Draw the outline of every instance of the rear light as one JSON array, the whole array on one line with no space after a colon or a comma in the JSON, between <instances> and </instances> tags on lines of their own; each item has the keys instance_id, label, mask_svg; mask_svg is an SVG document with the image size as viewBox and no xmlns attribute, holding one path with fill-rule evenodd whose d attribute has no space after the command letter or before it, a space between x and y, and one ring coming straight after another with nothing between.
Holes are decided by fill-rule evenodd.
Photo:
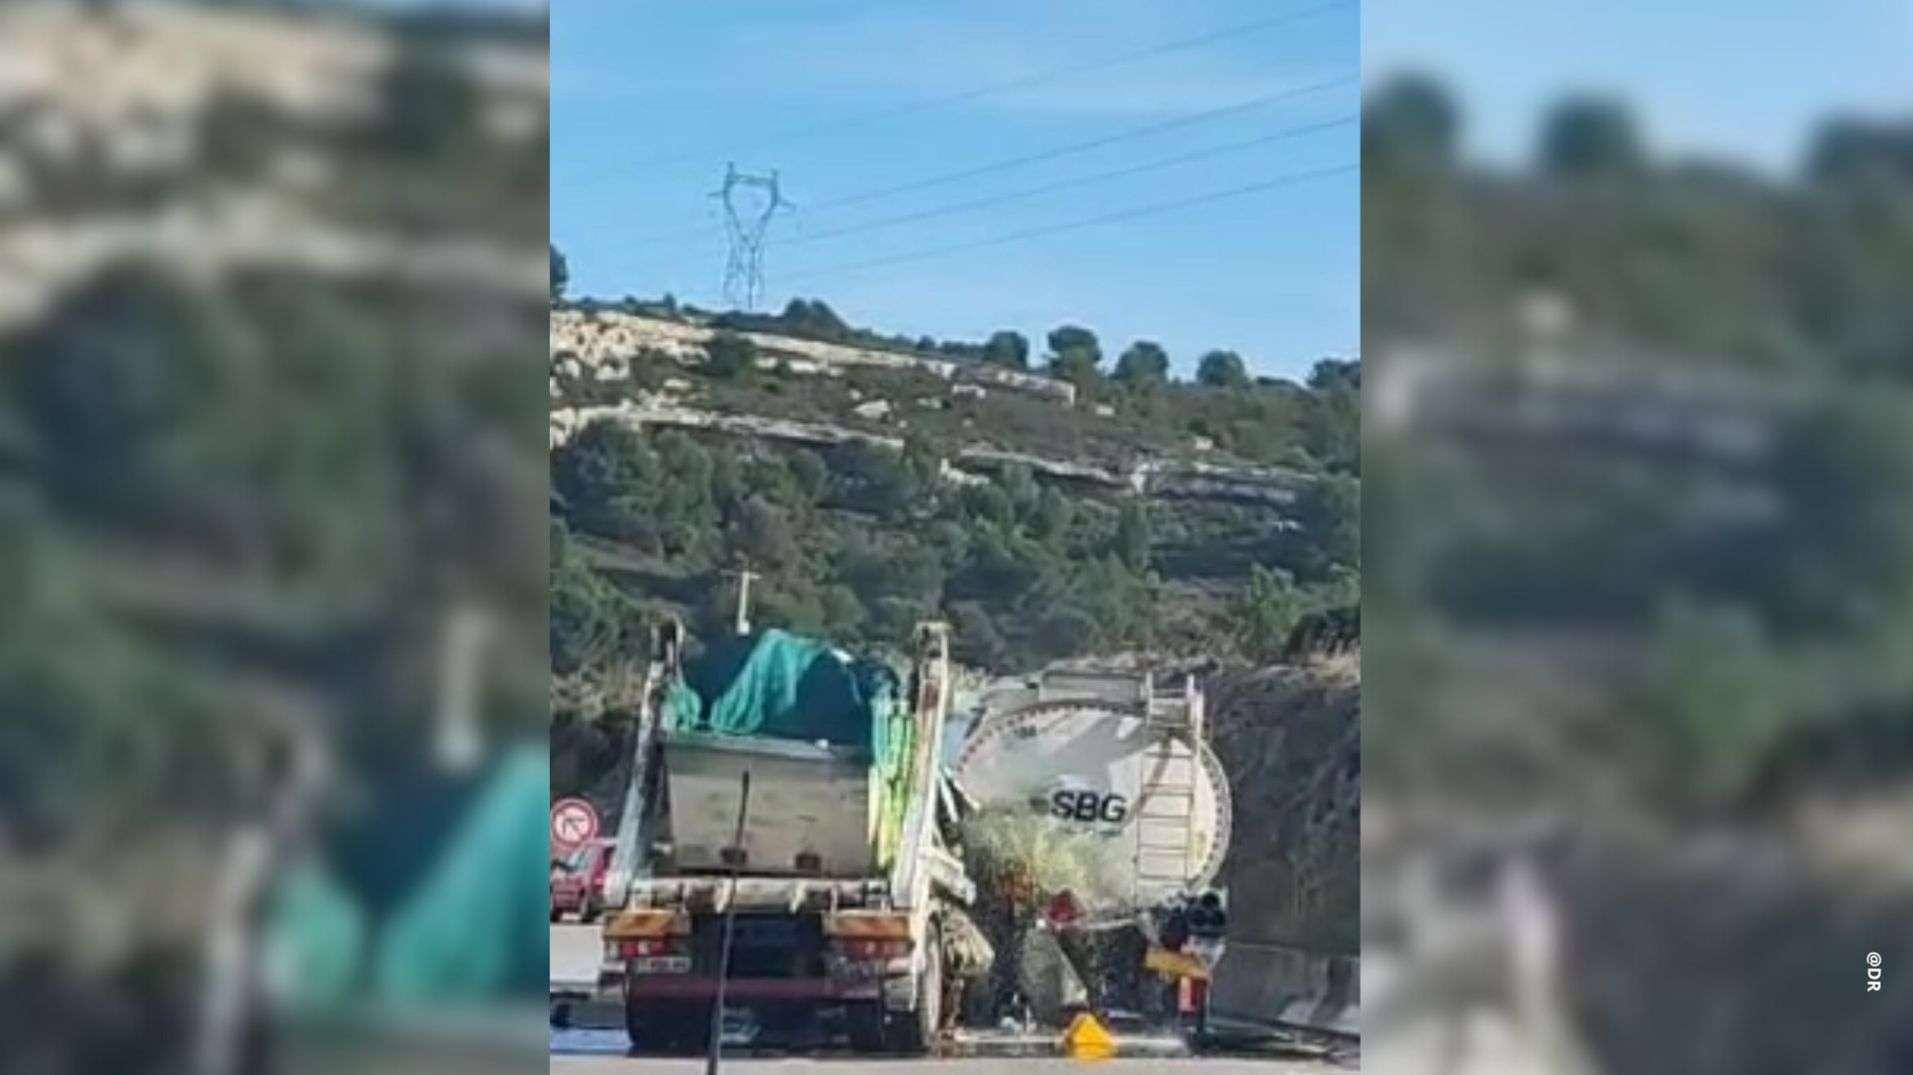
<instances>
[{"instance_id":1,"label":"rear light","mask_svg":"<svg viewBox=\"0 0 1913 1075\"><path fill-rule=\"evenodd\" d=\"M839 939L836 943L838 949L846 958L854 960L866 960L885 959L910 955L911 947L910 941L904 940L859 939Z\"/></svg>"},{"instance_id":2,"label":"rear light","mask_svg":"<svg viewBox=\"0 0 1913 1075\"><path fill-rule=\"evenodd\" d=\"M617 942L617 953L619 958L625 960L679 954L681 949L678 943L672 939L640 939Z\"/></svg>"},{"instance_id":3,"label":"rear light","mask_svg":"<svg viewBox=\"0 0 1913 1075\"><path fill-rule=\"evenodd\" d=\"M910 955L913 946L911 917L904 913L857 910L825 915L822 927L834 953L851 962L879 961Z\"/></svg>"},{"instance_id":4,"label":"rear light","mask_svg":"<svg viewBox=\"0 0 1913 1075\"><path fill-rule=\"evenodd\" d=\"M908 913L863 911L859 910L826 915L823 922L823 930L826 936L839 943L855 940L910 940L912 936L912 921Z\"/></svg>"},{"instance_id":5,"label":"rear light","mask_svg":"<svg viewBox=\"0 0 1913 1075\"><path fill-rule=\"evenodd\" d=\"M629 908L614 915L603 929L606 941L620 941L689 935L691 928L689 916L682 911L657 908Z\"/></svg>"}]
</instances>

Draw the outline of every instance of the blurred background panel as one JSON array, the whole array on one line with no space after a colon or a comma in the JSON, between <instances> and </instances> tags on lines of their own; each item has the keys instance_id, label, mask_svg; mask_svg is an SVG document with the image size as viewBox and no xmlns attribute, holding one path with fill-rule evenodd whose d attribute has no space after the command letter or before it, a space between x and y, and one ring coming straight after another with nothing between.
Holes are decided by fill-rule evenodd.
<instances>
[{"instance_id":1,"label":"blurred background panel","mask_svg":"<svg viewBox=\"0 0 1913 1075\"><path fill-rule=\"evenodd\" d=\"M468 1071L536 1064L544 1046L545 570L543 396L548 83L542 6L282 3L20 3L0 5L0 1047L0 1069L37 1072Z\"/></svg>"},{"instance_id":2,"label":"blurred background panel","mask_svg":"<svg viewBox=\"0 0 1913 1075\"><path fill-rule=\"evenodd\" d=\"M1674 6L1371 0L1365 5L1364 240L1369 677L1363 889L1366 1063L1389 1072L1880 1073L1913 1070L1913 1012L1901 977L1913 951L1913 289L1913 15L1886 0ZM1868 992L1869 961L1878 958L1885 988Z\"/></svg>"}]
</instances>

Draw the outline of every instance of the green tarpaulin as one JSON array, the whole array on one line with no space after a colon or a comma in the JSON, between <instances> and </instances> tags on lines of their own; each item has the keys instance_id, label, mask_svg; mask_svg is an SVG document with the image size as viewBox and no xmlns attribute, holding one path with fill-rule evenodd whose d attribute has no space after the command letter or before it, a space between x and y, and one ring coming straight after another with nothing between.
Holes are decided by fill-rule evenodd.
<instances>
[{"instance_id":1,"label":"green tarpaulin","mask_svg":"<svg viewBox=\"0 0 1913 1075\"><path fill-rule=\"evenodd\" d=\"M882 756L884 727L897 701L897 676L883 663L852 658L825 644L773 628L757 635L722 640L685 668L685 680L669 693L664 713L666 729L858 746Z\"/></svg>"},{"instance_id":2,"label":"green tarpaulin","mask_svg":"<svg viewBox=\"0 0 1913 1075\"><path fill-rule=\"evenodd\" d=\"M384 916L368 914L363 894L354 892L325 861L316 858L291 871L277 884L264 927L264 972L281 1001L296 1009L319 1010L369 999L380 1003L474 1001L540 993L548 976L548 746L538 742L512 750L490 774L415 886Z\"/></svg>"},{"instance_id":3,"label":"green tarpaulin","mask_svg":"<svg viewBox=\"0 0 1913 1075\"><path fill-rule=\"evenodd\" d=\"M512 751L489 780L425 880L381 930L373 969L381 996L397 1000L443 1001L528 992L548 977L548 854L549 752L543 743Z\"/></svg>"}]
</instances>

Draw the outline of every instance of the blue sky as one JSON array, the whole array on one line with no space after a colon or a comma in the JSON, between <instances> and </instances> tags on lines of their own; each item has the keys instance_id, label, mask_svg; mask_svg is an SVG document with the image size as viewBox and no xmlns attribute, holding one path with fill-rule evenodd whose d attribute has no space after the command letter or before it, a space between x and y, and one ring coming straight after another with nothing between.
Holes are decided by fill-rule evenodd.
<instances>
[{"instance_id":1,"label":"blue sky","mask_svg":"<svg viewBox=\"0 0 1913 1075\"><path fill-rule=\"evenodd\" d=\"M1113 0L1032 4L1024 0L748 0L719 4L646 5L626 0L565 0L552 10L552 237L569 259L573 295L654 297L666 291L705 307L719 307L725 245L713 198L728 159L747 172L777 168L794 211L775 219L767 249L765 306L779 308L793 295L823 298L847 320L884 331L974 340L1011 327L1039 342L1049 329L1069 321L1095 329L1110 356L1138 337L1160 341L1184 373L1206 349L1237 349L1259 372L1300 377L1318 357L1355 355L1359 344L1358 126L1359 84L1351 81L957 182L836 207L836 200L1115 135L1359 74L1358 5L1308 0ZM1200 158L965 211L835 237L825 232L1185 156ZM1156 214L999 244L1005 236L1270 182L1280 185ZM1304 11L1294 20L1131 62L1098 66L1101 60ZM1014 80L1018 86L866 123L859 118ZM969 243L991 244L941 256L911 255Z\"/></svg>"},{"instance_id":2,"label":"blue sky","mask_svg":"<svg viewBox=\"0 0 1913 1075\"><path fill-rule=\"evenodd\" d=\"M1585 0L1367 0L1363 7L1365 74L1372 82L1409 66L1447 77L1465 107L1467 144L1474 152L1503 164L1531 157L1540 110L1566 90L1591 90L1632 100L1649 143L1665 153L1739 160L1771 171L1796 169L1815 125L1831 110L1902 116L1913 110L1913 4L1905 0L1740 0L1734 3L1590 3Z\"/></svg>"}]
</instances>

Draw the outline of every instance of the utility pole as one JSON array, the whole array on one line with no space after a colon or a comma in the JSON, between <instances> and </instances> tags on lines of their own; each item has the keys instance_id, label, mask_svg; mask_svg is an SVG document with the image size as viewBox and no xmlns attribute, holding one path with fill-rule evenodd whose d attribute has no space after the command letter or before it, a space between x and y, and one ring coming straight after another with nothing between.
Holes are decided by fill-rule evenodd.
<instances>
[{"instance_id":1,"label":"utility pole","mask_svg":"<svg viewBox=\"0 0 1913 1075\"><path fill-rule=\"evenodd\" d=\"M744 636L750 634L750 622L748 617L750 584L752 580L761 576L745 567L738 572L739 582L739 590L736 608L735 629L737 635Z\"/></svg>"},{"instance_id":2,"label":"utility pole","mask_svg":"<svg viewBox=\"0 0 1913 1075\"><path fill-rule=\"evenodd\" d=\"M720 188L710 194L724 205L729 246L724 281L725 300L735 308L747 311L754 310L763 290L763 250L768 227L777 210L795 208L782 195L777 171L773 170L766 175L740 173L731 161ZM757 199L748 199L744 194L757 191Z\"/></svg>"}]
</instances>

